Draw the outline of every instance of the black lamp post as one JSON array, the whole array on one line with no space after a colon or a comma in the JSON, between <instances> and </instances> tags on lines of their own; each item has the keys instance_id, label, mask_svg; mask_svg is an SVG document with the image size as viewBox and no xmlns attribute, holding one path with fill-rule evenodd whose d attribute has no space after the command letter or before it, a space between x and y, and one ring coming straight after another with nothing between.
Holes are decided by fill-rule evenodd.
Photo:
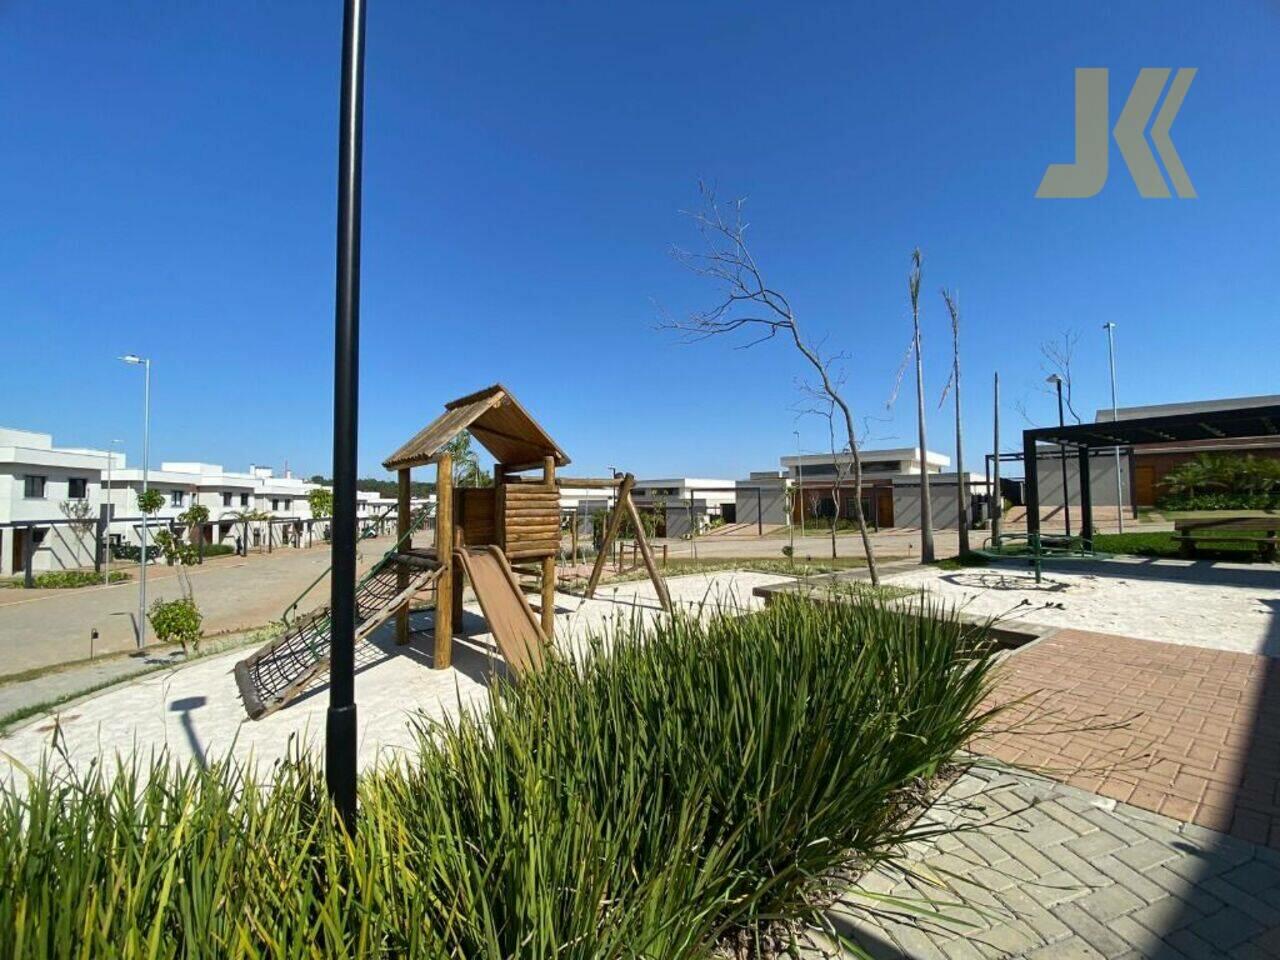
<instances>
[{"instance_id":1,"label":"black lamp post","mask_svg":"<svg viewBox=\"0 0 1280 960\"><path fill-rule=\"evenodd\" d=\"M328 793L348 830L354 828L356 815L357 743L357 714L354 696L354 652L357 510L356 485L357 461L361 166L365 0L345 0L340 119L335 328L334 437L332 536L330 696L326 727L326 781Z\"/></svg>"},{"instance_id":2,"label":"black lamp post","mask_svg":"<svg viewBox=\"0 0 1280 960\"><path fill-rule=\"evenodd\" d=\"M1063 442L1059 446L1061 467L1062 489L1064 501L1065 536L1071 537L1071 525L1069 500L1068 477L1066 455L1066 446ZM1046 382L1054 384L1056 388L1060 428L1065 426L1062 388L1064 382L1062 377L1055 373L1046 378Z\"/></svg>"}]
</instances>

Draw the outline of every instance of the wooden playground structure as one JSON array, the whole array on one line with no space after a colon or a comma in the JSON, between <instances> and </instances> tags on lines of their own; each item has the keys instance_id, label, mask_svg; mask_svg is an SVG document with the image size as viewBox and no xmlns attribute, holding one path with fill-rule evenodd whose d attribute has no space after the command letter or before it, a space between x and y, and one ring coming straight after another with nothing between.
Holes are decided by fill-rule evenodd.
<instances>
[{"instance_id":1,"label":"wooden playground structure","mask_svg":"<svg viewBox=\"0 0 1280 960\"><path fill-rule=\"evenodd\" d=\"M414 601L434 600L433 664L438 670L451 667L453 637L461 629L464 586L469 582L505 662L516 672L540 667L544 650L554 639L556 567L561 543L560 490L608 487L617 491L585 595L594 596L611 547L627 517L663 610L671 611L671 602L631 495L634 477L630 474L608 478L569 478L557 474L571 460L504 386L497 384L446 404L444 412L384 461L384 467L398 474L397 542L357 585L357 644L394 615L396 643L405 645L410 639L409 611ZM256 720L290 703L328 670L329 623L327 606L292 624L286 632L237 664L236 679L248 714ZM450 443L465 430L495 458L493 486L455 486ZM413 515L410 508L410 471L430 464L437 470L433 541L414 545L430 518L428 510ZM527 582L539 597L536 612L524 595Z\"/></svg>"}]
</instances>

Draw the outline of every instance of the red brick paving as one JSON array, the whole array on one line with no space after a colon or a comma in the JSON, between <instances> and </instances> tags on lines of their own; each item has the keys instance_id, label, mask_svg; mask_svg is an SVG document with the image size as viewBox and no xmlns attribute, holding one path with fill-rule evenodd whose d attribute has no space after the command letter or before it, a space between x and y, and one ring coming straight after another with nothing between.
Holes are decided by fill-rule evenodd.
<instances>
[{"instance_id":1,"label":"red brick paving","mask_svg":"<svg viewBox=\"0 0 1280 960\"><path fill-rule=\"evenodd\" d=\"M1037 770L1054 779L1184 821L1189 821L1280 849L1280 660L1255 655L1185 646L1082 631L1066 630L1014 654L1003 664L992 702L1009 705L989 732L972 745L978 752Z\"/></svg>"}]
</instances>

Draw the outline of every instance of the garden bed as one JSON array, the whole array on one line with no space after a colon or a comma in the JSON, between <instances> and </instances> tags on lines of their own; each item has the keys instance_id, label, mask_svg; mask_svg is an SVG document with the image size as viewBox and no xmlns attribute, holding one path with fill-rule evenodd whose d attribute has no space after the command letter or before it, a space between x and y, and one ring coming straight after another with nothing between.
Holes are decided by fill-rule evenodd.
<instances>
[{"instance_id":1,"label":"garden bed","mask_svg":"<svg viewBox=\"0 0 1280 960\"><path fill-rule=\"evenodd\" d=\"M916 829L904 815L988 717L975 711L988 691L994 650L982 633L944 613L907 618L878 600L828 607L782 597L765 612L701 622L684 616L624 632L515 685L498 681L485 709L470 709L444 724L423 722L415 751L361 779L362 815L354 837L345 837L325 799L321 771L307 755L282 763L265 788L251 770L223 763L177 770L162 761L130 761L120 775L38 776L22 794L8 793L0 807L0 918L14 956L127 955L210 955L470 957L700 957L765 925L812 920L842 870L891 860Z\"/></svg>"}]
</instances>

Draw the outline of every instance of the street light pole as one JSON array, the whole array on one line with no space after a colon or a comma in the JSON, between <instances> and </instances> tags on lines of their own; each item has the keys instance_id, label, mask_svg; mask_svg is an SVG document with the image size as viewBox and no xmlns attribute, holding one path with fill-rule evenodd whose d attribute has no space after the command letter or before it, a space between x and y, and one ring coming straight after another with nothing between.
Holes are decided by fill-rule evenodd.
<instances>
[{"instance_id":1,"label":"street light pole","mask_svg":"<svg viewBox=\"0 0 1280 960\"><path fill-rule=\"evenodd\" d=\"M357 465L359 314L363 77L365 26L365 0L345 0L341 87L335 317L334 428L330 665L331 683L326 728L326 784L330 798L348 831L354 831L357 808L357 710L354 695L354 656L357 507L356 487Z\"/></svg>"},{"instance_id":2,"label":"street light pole","mask_svg":"<svg viewBox=\"0 0 1280 960\"><path fill-rule=\"evenodd\" d=\"M145 646L146 636L147 562L148 542L148 513L141 509L141 540L139 581L138 648ZM145 497L149 487L149 432L150 380L151 360L134 354L129 354L120 358L123 362L133 365L141 365L144 369L144 424L142 493Z\"/></svg>"},{"instance_id":3,"label":"street light pole","mask_svg":"<svg viewBox=\"0 0 1280 960\"><path fill-rule=\"evenodd\" d=\"M1114 330L1117 325L1113 322L1107 322L1103 326L1107 333L1109 358L1111 397L1112 404L1113 422L1118 421L1115 356L1114 349ZM1116 482L1117 502L1118 533L1124 533L1123 518L1124 508L1121 476L1120 449L1118 445L1114 449L1114 459Z\"/></svg>"},{"instance_id":4,"label":"street light pole","mask_svg":"<svg viewBox=\"0 0 1280 960\"><path fill-rule=\"evenodd\" d=\"M1069 503L1069 494L1065 443L1059 442L1059 449L1060 456L1065 528L1066 537L1071 537L1071 525ZM1065 426L1062 388L1063 378L1057 374L1051 374L1045 381L1056 386L1060 428Z\"/></svg>"}]
</instances>

